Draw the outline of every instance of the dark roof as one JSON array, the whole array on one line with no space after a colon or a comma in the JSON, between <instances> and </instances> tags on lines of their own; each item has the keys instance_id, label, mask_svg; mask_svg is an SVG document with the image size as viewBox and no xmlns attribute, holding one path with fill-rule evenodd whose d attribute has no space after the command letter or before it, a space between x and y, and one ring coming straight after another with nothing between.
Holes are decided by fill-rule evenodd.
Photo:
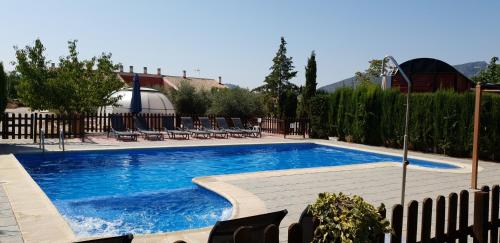
<instances>
[{"instance_id":1,"label":"dark roof","mask_svg":"<svg viewBox=\"0 0 500 243\"><path fill-rule=\"evenodd\" d=\"M410 76L417 73L420 74L428 74L449 73L455 73L461 76L465 79L472 83L472 80L471 80L452 66L440 60L431 58L417 58L405 62L399 65L403 69L406 74Z\"/></svg>"},{"instance_id":2,"label":"dark roof","mask_svg":"<svg viewBox=\"0 0 500 243\"><path fill-rule=\"evenodd\" d=\"M484 89L495 90L500 90L500 84L486 83L481 83L481 87Z\"/></svg>"}]
</instances>

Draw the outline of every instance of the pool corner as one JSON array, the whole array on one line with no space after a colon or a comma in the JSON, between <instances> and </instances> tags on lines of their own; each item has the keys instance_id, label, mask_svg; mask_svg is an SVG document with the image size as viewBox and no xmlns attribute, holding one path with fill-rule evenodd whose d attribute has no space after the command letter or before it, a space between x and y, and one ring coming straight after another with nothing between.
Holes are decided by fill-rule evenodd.
<instances>
[{"instance_id":1,"label":"pool corner","mask_svg":"<svg viewBox=\"0 0 500 243\"><path fill-rule=\"evenodd\" d=\"M33 180L13 154L7 155L0 155L0 178L2 178L3 186L20 229L24 242L49 242L53 243L74 241L76 238L73 232L67 223L46 195L37 184Z\"/></svg>"}]
</instances>

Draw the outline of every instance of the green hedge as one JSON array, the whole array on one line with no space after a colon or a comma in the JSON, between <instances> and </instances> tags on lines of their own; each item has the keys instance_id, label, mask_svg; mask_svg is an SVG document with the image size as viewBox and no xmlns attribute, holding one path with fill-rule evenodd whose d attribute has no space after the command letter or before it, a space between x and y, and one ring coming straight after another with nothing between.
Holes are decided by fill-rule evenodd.
<instances>
[{"instance_id":1,"label":"green hedge","mask_svg":"<svg viewBox=\"0 0 500 243\"><path fill-rule=\"evenodd\" d=\"M349 88L342 88L333 93L319 95L311 100L311 137L324 138L331 136L337 137L343 141L399 148L403 147L403 141L406 99L406 95L397 91L391 90L384 91L376 86L361 86L355 89ZM417 93L410 96L409 148L413 150L445 154L450 156L471 157L472 147L473 119L474 107L474 93L458 93L451 91L441 91L434 93ZM490 160L500 161L500 95L494 94L483 94L481 113L480 158Z\"/></svg>"}]
</instances>

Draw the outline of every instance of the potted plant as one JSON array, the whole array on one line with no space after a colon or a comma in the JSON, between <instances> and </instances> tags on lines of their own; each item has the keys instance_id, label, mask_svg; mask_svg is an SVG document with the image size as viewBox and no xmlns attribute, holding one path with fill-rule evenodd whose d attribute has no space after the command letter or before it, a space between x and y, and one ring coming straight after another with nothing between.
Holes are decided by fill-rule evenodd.
<instances>
[{"instance_id":1,"label":"potted plant","mask_svg":"<svg viewBox=\"0 0 500 243\"><path fill-rule=\"evenodd\" d=\"M345 242L360 243L377 242L378 238L382 235L391 231L389 222L378 213L386 207L382 203L378 209L365 201L359 196L348 196L342 193L337 194L333 193L320 193L318 198L315 203L309 206L309 211L317 221L317 226L314 231L313 239L312 243L347 243Z\"/></svg>"}]
</instances>

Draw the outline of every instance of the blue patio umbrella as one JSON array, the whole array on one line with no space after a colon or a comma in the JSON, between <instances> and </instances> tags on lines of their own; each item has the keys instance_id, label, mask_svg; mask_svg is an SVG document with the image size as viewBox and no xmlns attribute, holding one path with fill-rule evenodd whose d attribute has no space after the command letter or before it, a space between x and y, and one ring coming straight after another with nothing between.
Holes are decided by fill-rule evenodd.
<instances>
[{"instance_id":1,"label":"blue patio umbrella","mask_svg":"<svg viewBox=\"0 0 500 243\"><path fill-rule=\"evenodd\" d=\"M130 111L132 114L136 114L141 112L142 110L141 96L140 87L140 80L138 74L135 74L133 78L133 84L132 97L130 107Z\"/></svg>"}]
</instances>

